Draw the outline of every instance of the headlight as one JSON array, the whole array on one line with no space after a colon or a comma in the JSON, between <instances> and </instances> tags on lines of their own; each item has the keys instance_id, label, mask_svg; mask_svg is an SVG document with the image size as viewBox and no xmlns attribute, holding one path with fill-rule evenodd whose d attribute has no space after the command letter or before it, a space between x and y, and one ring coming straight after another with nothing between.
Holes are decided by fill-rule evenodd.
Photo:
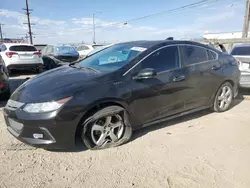
<instances>
[{"instance_id":1,"label":"headlight","mask_svg":"<svg viewBox=\"0 0 250 188\"><path fill-rule=\"evenodd\" d=\"M62 106L68 101L72 98L70 97L56 101L47 102L39 103L30 103L26 104L24 108L22 109L25 111L29 113L38 113L54 111L58 109Z\"/></svg>"}]
</instances>

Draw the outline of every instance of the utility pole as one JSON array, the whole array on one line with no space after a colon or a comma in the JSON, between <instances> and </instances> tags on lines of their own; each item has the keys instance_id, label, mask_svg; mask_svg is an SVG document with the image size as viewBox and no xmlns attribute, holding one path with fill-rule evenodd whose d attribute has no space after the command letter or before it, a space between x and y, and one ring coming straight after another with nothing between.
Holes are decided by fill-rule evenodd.
<instances>
[{"instance_id":1,"label":"utility pole","mask_svg":"<svg viewBox=\"0 0 250 188\"><path fill-rule=\"evenodd\" d=\"M26 11L25 15L26 13L27 17L27 21L29 22L23 24L27 24L28 26L29 31L28 32L30 40L30 44L33 44L32 33L31 29L31 25L35 25L31 23L30 22L30 13L32 12L29 12L33 10L31 9L29 9L28 4L28 0L26 0L26 8L24 8L22 9Z\"/></svg>"},{"instance_id":2,"label":"utility pole","mask_svg":"<svg viewBox=\"0 0 250 188\"><path fill-rule=\"evenodd\" d=\"M0 23L0 35L2 41L3 39L3 37L2 26L5 25Z\"/></svg>"},{"instance_id":3,"label":"utility pole","mask_svg":"<svg viewBox=\"0 0 250 188\"><path fill-rule=\"evenodd\" d=\"M94 13L93 14L93 44L96 44L96 40L95 42L96 39L95 34L95 14L97 14L97 13L101 14L103 12L98 11Z\"/></svg>"},{"instance_id":4,"label":"utility pole","mask_svg":"<svg viewBox=\"0 0 250 188\"><path fill-rule=\"evenodd\" d=\"M248 36L249 27L250 15L250 0L247 0L246 3L246 7L244 21L242 36L242 38L247 38Z\"/></svg>"},{"instance_id":5,"label":"utility pole","mask_svg":"<svg viewBox=\"0 0 250 188\"><path fill-rule=\"evenodd\" d=\"M93 13L93 44L95 44L95 13Z\"/></svg>"}]
</instances>

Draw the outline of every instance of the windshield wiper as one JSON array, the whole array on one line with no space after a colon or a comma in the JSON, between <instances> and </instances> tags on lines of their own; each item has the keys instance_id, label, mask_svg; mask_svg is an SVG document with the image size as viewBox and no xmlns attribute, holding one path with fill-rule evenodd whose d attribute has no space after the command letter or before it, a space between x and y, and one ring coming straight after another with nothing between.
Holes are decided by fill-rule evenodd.
<instances>
[{"instance_id":1,"label":"windshield wiper","mask_svg":"<svg viewBox=\"0 0 250 188\"><path fill-rule=\"evenodd\" d=\"M75 63L77 62L73 63L73 62L68 65L71 67L81 69L85 69L90 70L95 72L99 72L99 71L91 67L78 66L80 65Z\"/></svg>"},{"instance_id":2,"label":"windshield wiper","mask_svg":"<svg viewBox=\"0 0 250 188\"><path fill-rule=\"evenodd\" d=\"M76 68L80 68L80 66L76 64L76 62L73 63L73 62L68 65L71 67Z\"/></svg>"},{"instance_id":3,"label":"windshield wiper","mask_svg":"<svg viewBox=\"0 0 250 188\"><path fill-rule=\"evenodd\" d=\"M101 72L91 67L86 67L82 66L84 67L80 66L78 67L81 69L86 69L91 70L95 72Z\"/></svg>"}]
</instances>

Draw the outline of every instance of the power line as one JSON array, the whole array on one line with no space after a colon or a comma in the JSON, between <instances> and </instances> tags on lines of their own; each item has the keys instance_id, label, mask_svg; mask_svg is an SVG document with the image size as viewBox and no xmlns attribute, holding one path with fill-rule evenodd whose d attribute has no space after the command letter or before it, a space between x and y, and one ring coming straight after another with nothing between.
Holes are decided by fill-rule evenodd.
<instances>
[{"instance_id":1,"label":"power line","mask_svg":"<svg viewBox=\"0 0 250 188\"><path fill-rule=\"evenodd\" d=\"M31 9L29 9L28 4L28 0L26 0L26 8L24 8L22 9L26 11L27 19L28 22L27 23L23 23L23 24L27 24L28 26L29 31L28 32L30 39L30 44L33 44L32 33L31 29L31 25L36 25L31 23L30 22L30 13L32 12L29 12L33 10Z\"/></svg>"},{"instance_id":2,"label":"power line","mask_svg":"<svg viewBox=\"0 0 250 188\"><path fill-rule=\"evenodd\" d=\"M121 25L127 25L128 23L144 19L161 15L174 13L177 12L181 12L183 10L197 7L210 3L221 1L222 0L200 0L200 1L193 3L181 6L176 8L170 9L160 12L147 15L135 18L121 22L114 23L108 24L104 26L96 26L95 29L104 28L106 28ZM79 31L84 31L93 30L93 28L84 28ZM53 35L59 35L56 33L54 34L50 34L50 36Z\"/></svg>"},{"instance_id":3,"label":"power line","mask_svg":"<svg viewBox=\"0 0 250 188\"><path fill-rule=\"evenodd\" d=\"M203 0L193 3L189 4L176 8L171 9L156 13L151 14L136 18L131 19L126 21L110 24L109 24L105 26L98 26L94 28L105 28L118 25L125 24L125 25L129 23L130 22L136 21L152 17L154 17L156 16L165 14L170 13L176 12L184 9L193 8L209 3L221 1L222 0ZM93 28L87 28L85 29L81 29L84 30L89 30Z\"/></svg>"}]
</instances>

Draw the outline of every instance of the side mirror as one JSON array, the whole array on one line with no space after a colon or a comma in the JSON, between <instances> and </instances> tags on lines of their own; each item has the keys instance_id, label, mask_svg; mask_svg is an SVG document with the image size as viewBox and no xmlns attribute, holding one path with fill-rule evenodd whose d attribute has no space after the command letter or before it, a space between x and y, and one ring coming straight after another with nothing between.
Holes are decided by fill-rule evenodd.
<instances>
[{"instance_id":1,"label":"side mirror","mask_svg":"<svg viewBox=\"0 0 250 188\"><path fill-rule=\"evenodd\" d=\"M133 78L133 79L138 80L147 79L154 78L157 74L155 70L150 68L147 68L142 70L134 77Z\"/></svg>"}]
</instances>

